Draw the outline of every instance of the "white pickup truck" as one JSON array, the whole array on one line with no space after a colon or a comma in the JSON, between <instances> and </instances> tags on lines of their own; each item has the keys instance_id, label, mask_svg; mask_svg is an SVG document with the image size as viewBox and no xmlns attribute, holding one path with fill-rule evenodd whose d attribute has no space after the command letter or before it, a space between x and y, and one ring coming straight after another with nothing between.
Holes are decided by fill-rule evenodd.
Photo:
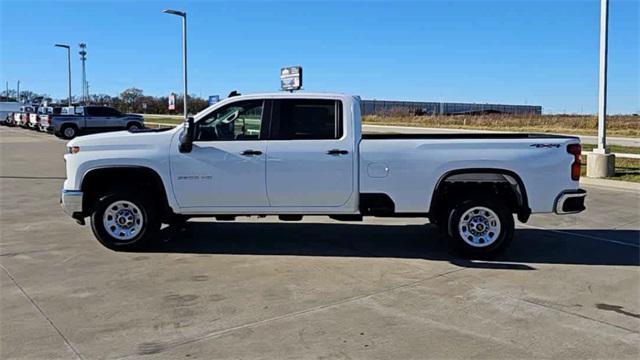
<instances>
[{"instance_id":1,"label":"white pickup truck","mask_svg":"<svg viewBox=\"0 0 640 360\"><path fill-rule=\"evenodd\" d=\"M68 143L69 153L65 155L67 177L61 192L61 203L65 211L80 223L89 216L94 234L102 244L112 249L137 247L154 240L162 223L183 225L187 218L206 216L228 221L244 215L277 215L282 220L299 220L305 215L327 215L336 220L359 221L364 216L393 217L426 217L440 228L453 248L472 256L485 256L503 250L513 237L514 225L513 214L526 223L531 213L576 213L584 210L585 191L579 188L581 146L577 137L515 133L509 134L363 134L361 129L360 98L343 94L276 93L232 97L209 107L184 124L172 129L113 132L76 138Z\"/></svg>"}]
</instances>

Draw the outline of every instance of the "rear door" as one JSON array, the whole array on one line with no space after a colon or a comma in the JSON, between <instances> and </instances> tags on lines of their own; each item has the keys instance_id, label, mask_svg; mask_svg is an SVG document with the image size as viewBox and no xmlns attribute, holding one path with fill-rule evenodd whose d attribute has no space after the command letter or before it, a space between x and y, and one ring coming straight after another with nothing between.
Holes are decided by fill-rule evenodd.
<instances>
[{"instance_id":1,"label":"rear door","mask_svg":"<svg viewBox=\"0 0 640 360\"><path fill-rule=\"evenodd\" d=\"M94 129L98 129L107 127L106 119L107 117L106 108L98 106L90 106L88 107L84 107L84 117L85 123L83 124L88 130Z\"/></svg>"},{"instance_id":2,"label":"rear door","mask_svg":"<svg viewBox=\"0 0 640 360\"><path fill-rule=\"evenodd\" d=\"M267 169L266 178L268 199L272 207L320 208L341 208L348 203L353 194L354 142L352 138L345 136L344 128L343 103L339 100L315 99L278 99L273 101L270 134L267 150Z\"/></svg>"}]
</instances>

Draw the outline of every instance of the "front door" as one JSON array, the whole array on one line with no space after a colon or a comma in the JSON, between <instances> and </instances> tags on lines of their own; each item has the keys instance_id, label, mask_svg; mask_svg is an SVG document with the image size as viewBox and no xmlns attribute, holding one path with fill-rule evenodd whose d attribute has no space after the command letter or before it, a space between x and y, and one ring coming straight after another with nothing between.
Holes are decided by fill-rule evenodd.
<instances>
[{"instance_id":1,"label":"front door","mask_svg":"<svg viewBox=\"0 0 640 360\"><path fill-rule=\"evenodd\" d=\"M226 208L259 207L268 207L265 181L266 141L261 139L263 100L246 100L229 104L215 110L196 123L195 138L192 151L188 153L180 153L177 146L171 146L171 174L174 192L180 208L218 208ZM232 209L225 209L224 212L229 213Z\"/></svg>"},{"instance_id":2,"label":"front door","mask_svg":"<svg viewBox=\"0 0 640 360\"><path fill-rule=\"evenodd\" d=\"M353 194L354 142L344 134L344 121L341 101L320 99L282 99L273 101L271 132L267 150L267 173L266 177L268 198L272 207L339 208L348 203Z\"/></svg>"}]
</instances>

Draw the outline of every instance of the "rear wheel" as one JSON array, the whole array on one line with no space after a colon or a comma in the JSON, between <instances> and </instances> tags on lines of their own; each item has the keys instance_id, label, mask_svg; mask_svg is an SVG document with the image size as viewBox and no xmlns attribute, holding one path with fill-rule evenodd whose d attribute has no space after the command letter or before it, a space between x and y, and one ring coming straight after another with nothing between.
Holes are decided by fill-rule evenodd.
<instances>
[{"instance_id":1,"label":"rear wheel","mask_svg":"<svg viewBox=\"0 0 640 360\"><path fill-rule=\"evenodd\" d=\"M60 133L61 137L65 139L72 139L76 137L78 133L78 128L73 125L65 125L61 128Z\"/></svg>"},{"instance_id":2,"label":"rear wheel","mask_svg":"<svg viewBox=\"0 0 640 360\"><path fill-rule=\"evenodd\" d=\"M125 250L138 248L153 240L156 236L161 224L152 201L132 193L121 191L116 191L99 199L94 206L91 216L92 230L98 241L106 247L115 250Z\"/></svg>"},{"instance_id":3,"label":"rear wheel","mask_svg":"<svg viewBox=\"0 0 640 360\"><path fill-rule=\"evenodd\" d=\"M453 249L472 257L486 257L497 254L504 250L513 239L514 223L513 216L509 208L500 202L487 199L471 199L462 201L452 208L449 213L448 226L449 243Z\"/></svg>"}]
</instances>

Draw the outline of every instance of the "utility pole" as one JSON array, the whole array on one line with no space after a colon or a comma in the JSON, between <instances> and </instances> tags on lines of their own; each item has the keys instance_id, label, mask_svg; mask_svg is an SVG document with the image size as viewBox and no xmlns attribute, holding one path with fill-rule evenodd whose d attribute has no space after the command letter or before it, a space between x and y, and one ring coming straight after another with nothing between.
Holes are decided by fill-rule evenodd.
<instances>
[{"instance_id":1,"label":"utility pole","mask_svg":"<svg viewBox=\"0 0 640 360\"><path fill-rule=\"evenodd\" d=\"M9 96L8 81L6 81L6 95L8 101Z\"/></svg>"},{"instance_id":2,"label":"utility pole","mask_svg":"<svg viewBox=\"0 0 640 360\"><path fill-rule=\"evenodd\" d=\"M607 68L608 46L608 20L609 0L601 0L600 15L599 80L598 125L598 146L593 152L588 155L587 168L587 176L599 178L604 177L609 177L615 175L615 156L609 152L606 146L606 116L607 94Z\"/></svg>"},{"instance_id":3,"label":"utility pole","mask_svg":"<svg viewBox=\"0 0 640 360\"><path fill-rule=\"evenodd\" d=\"M21 102L20 95L20 80L18 80L17 83L17 94L16 92L17 99L19 103Z\"/></svg>"},{"instance_id":4,"label":"utility pole","mask_svg":"<svg viewBox=\"0 0 640 360\"><path fill-rule=\"evenodd\" d=\"M86 44L84 43L80 43L79 46L81 50L79 51L80 57L82 64L82 99L84 103L86 103L88 94L86 80L86 69L85 65L87 52L86 51Z\"/></svg>"},{"instance_id":5,"label":"utility pole","mask_svg":"<svg viewBox=\"0 0 640 360\"><path fill-rule=\"evenodd\" d=\"M187 77L187 37L186 12L168 9L162 12L165 13L174 15L182 17L182 38L183 72L183 93L184 91L183 100L183 105L184 119L186 123L188 116L188 106Z\"/></svg>"}]
</instances>

